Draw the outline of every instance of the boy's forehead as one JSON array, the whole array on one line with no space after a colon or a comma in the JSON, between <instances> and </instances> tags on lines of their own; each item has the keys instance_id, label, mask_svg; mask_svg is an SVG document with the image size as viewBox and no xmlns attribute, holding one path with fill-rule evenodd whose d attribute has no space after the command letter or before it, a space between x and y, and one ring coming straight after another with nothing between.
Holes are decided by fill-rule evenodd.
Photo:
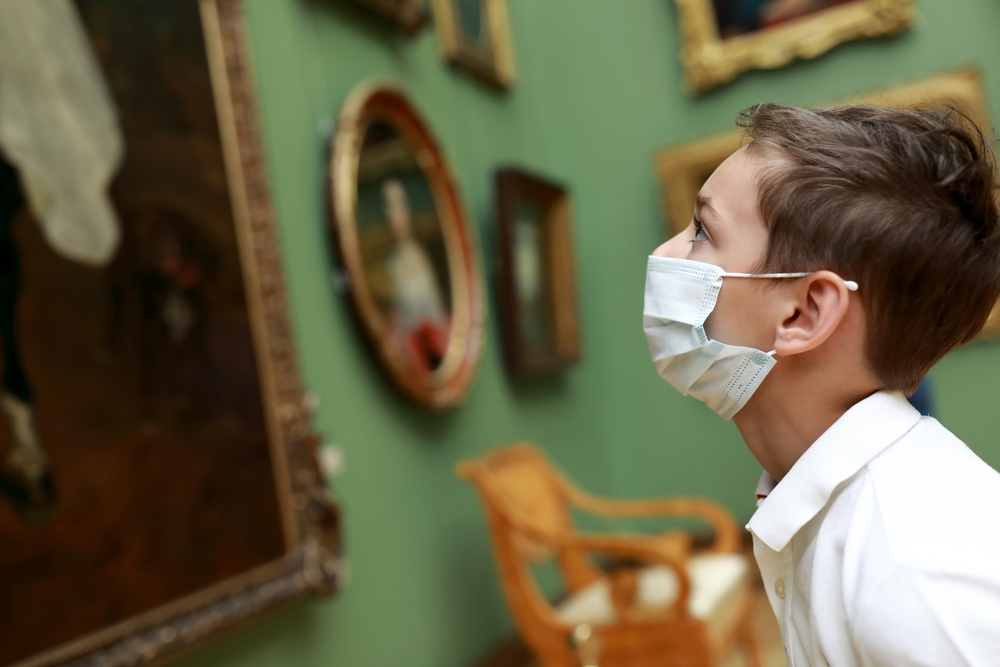
<instances>
[{"instance_id":1,"label":"boy's forehead","mask_svg":"<svg viewBox=\"0 0 1000 667\"><path fill-rule=\"evenodd\" d=\"M732 154L713 172L700 191L698 199L700 208L708 208L720 222L728 226L739 227L752 222L763 224L758 209L758 174L760 169L767 162L755 151L748 151L746 146Z\"/></svg>"}]
</instances>

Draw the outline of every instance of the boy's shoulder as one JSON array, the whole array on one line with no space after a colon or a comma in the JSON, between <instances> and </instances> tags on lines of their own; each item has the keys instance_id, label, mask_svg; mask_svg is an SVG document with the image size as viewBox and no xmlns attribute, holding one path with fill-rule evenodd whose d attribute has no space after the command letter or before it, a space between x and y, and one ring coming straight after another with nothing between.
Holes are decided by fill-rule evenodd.
<instances>
[{"instance_id":1,"label":"boy's shoulder","mask_svg":"<svg viewBox=\"0 0 1000 667\"><path fill-rule=\"evenodd\" d=\"M855 515L867 514L878 523L888 549L896 565L911 568L956 571L977 567L978 556L1000 558L1000 531L996 530L998 509L1000 505L1000 474L981 459L963 442L933 418L923 417L911 430L872 460L866 467Z\"/></svg>"},{"instance_id":2,"label":"boy's shoulder","mask_svg":"<svg viewBox=\"0 0 1000 667\"><path fill-rule=\"evenodd\" d=\"M890 483L902 490L926 492L930 495L938 495L924 485L930 482L937 489L960 492L962 486L970 491L1000 490L1000 474L986 463L961 440L934 418L924 416L905 434L869 462L868 468L875 480L883 484Z\"/></svg>"},{"instance_id":3,"label":"boy's shoulder","mask_svg":"<svg viewBox=\"0 0 1000 667\"><path fill-rule=\"evenodd\" d=\"M1000 537L996 517L1000 503L1000 475L936 420L924 417L905 435L875 458L859 473L840 564L844 608L850 617L855 651L869 664L963 664L971 655L985 662L1000 644L993 624L1000 615L1000 575Z\"/></svg>"},{"instance_id":4,"label":"boy's shoulder","mask_svg":"<svg viewBox=\"0 0 1000 667\"><path fill-rule=\"evenodd\" d=\"M873 459L867 466L872 483L884 510L906 516L914 515L919 508L934 516L944 513L952 520L960 519L951 512L964 508L963 514L975 514L981 512L995 513L1000 499L1000 474L986 463L963 442L935 419L930 417L922 417L911 430Z\"/></svg>"}]
</instances>

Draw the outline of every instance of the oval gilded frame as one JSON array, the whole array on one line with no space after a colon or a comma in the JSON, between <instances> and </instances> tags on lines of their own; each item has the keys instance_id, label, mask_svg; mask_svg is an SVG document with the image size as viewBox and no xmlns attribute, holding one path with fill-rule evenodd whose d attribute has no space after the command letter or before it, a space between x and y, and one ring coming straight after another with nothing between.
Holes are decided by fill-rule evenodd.
<instances>
[{"instance_id":1,"label":"oval gilded frame","mask_svg":"<svg viewBox=\"0 0 1000 667\"><path fill-rule=\"evenodd\" d=\"M342 108L331 144L328 183L331 213L330 220L332 236L347 279L348 291L352 307L384 371L402 392L424 406L439 409L455 406L464 400L476 371L483 346L486 305L479 259L472 230L446 159L428 126L400 87L387 82L369 82L357 86L348 96ZM447 258L451 312L450 331L444 355L439 365L423 376L407 358L404 349L392 335L377 302L367 276L357 222L358 180L362 145L367 128L374 122L384 122L406 140L430 189L440 225Z\"/></svg>"}]
</instances>

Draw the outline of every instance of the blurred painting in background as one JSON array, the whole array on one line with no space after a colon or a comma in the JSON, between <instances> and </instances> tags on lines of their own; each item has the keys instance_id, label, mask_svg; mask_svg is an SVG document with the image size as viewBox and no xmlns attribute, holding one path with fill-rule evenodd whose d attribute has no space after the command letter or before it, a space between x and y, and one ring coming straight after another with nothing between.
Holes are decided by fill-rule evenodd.
<instances>
[{"instance_id":1,"label":"blurred painting in background","mask_svg":"<svg viewBox=\"0 0 1000 667\"><path fill-rule=\"evenodd\" d=\"M331 240L344 273L337 274L377 362L394 385L416 403L432 409L447 409L464 401L481 355L485 302L474 235L451 168L431 129L401 86L367 81L357 84L344 101L330 147L329 182Z\"/></svg>"},{"instance_id":2,"label":"blurred painting in background","mask_svg":"<svg viewBox=\"0 0 1000 667\"><path fill-rule=\"evenodd\" d=\"M719 35L724 39L771 28L824 11L833 7L859 2L861 0L712 0L718 24Z\"/></svg>"},{"instance_id":3,"label":"blurred painting in background","mask_svg":"<svg viewBox=\"0 0 1000 667\"><path fill-rule=\"evenodd\" d=\"M404 352L408 363L424 378L439 367L447 350L451 324L451 287L446 250L440 219L429 183L417 162L415 151L405 138L386 122L373 122L367 127L361 148L358 170L357 234L370 287L392 338Z\"/></svg>"},{"instance_id":4,"label":"blurred painting in background","mask_svg":"<svg viewBox=\"0 0 1000 667\"><path fill-rule=\"evenodd\" d=\"M502 330L506 364L510 375L522 377L551 372L578 361L580 357L580 340L576 310L575 264L571 239L571 221L568 191L562 185L518 168L501 168L495 174L497 234L499 249L499 286Z\"/></svg>"},{"instance_id":5,"label":"blurred painting in background","mask_svg":"<svg viewBox=\"0 0 1000 667\"><path fill-rule=\"evenodd\" d=\"M780 68L795 60L815 58L844 42L856 39L888 36L904 30L912 23L915 13L912 0L674 0L678 13L681 44L680 54L689 91L696 92L707 90L727 82L747 70Z\"/></svg>"},{"instance_id":6,"label":"blurred painting in background","mask_svg":"<svg viewBox=\"0 0 1000 667\"><path fill-rule=\"evenodd\" d=\"M451 0L453 7L458 19L457 24L461 40L488 54L492 52L492 46L484 0Z\"/></svg>"},{"instance_id":7,"label":"blurred painting in background","mask_svg":"<svg viewBox=\"0 0 1000 667\"><path fill-rule=\"evenodd\" d=\"M546 238L541 212L536 202L517 201L512 228L513 277L515 301L518 312L518 337L528 354L537 354L545 350L555 336L549 316L552 298L550 281L546 280L547 263Z\"/></svg>"},{"instance_id":8,"label":"blurred painting in background","mask_svg":"<svg viewBox=\"0 0 1000 667\"><path fill-rule=\"evenodd\" d=\"M353 0L359 5L364 7L392 23L399 30L408 36L412 36L418 33L425 24L426 14L423 0Z\"/></svg>"},{"instance_id":9,"label":"blurred painting in background","mask_svg":"<svg viewBox=\"0 0 1000 667\"><path fill-rule=\"evenodd\" d=\"M75 5L112 96L124 137L125 152L110 194L121 228L121 241L111 261L97 268L67 259L52 248L26 206L13 213L10 232L21 263L16 326L22 362L33 389L37 437L50 459L55 491L53 512L43 519L27 520L9 493L0 504L0 629L0 664L9 664L149 610L280 557L285 548L240 259L197 0L76 0ZM11 448L11 429L0 427L0 453Z\"/></svg>"},{"instance_id":10,"label":"blurred painting in background","mask_svg":"<svg viewBox=\"0 0 1000 667\"><path fill-rule=\"evenodd\" d=\"M512 86L515 77L512 39L506 0L432 0L436 27L442 53L448 61L470 72L485 82L501 88Z\"/></svg>"}]
</instances>

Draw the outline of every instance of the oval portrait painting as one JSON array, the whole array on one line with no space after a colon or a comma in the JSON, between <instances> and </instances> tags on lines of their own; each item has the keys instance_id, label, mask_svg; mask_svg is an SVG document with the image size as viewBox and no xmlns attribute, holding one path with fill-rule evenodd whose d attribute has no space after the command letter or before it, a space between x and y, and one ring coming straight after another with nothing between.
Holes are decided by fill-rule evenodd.
<instances>
[{"instance_id":1,"label":"oval portrait painting","mask_svg":"<svg viewBox=\"0 0 1000 667\"><path fill-rule=\"evenodd\" d=\"M481 347L483 311L481 281L468 224L446 162L425 124L400 90L384 84L355 90L346 103L333 144L331 184L334 236L347 275L353 307L381 365L398 387L415 400L430 407L448 407L461 401L473 376Z\"/></svg>"}]
</instances>

